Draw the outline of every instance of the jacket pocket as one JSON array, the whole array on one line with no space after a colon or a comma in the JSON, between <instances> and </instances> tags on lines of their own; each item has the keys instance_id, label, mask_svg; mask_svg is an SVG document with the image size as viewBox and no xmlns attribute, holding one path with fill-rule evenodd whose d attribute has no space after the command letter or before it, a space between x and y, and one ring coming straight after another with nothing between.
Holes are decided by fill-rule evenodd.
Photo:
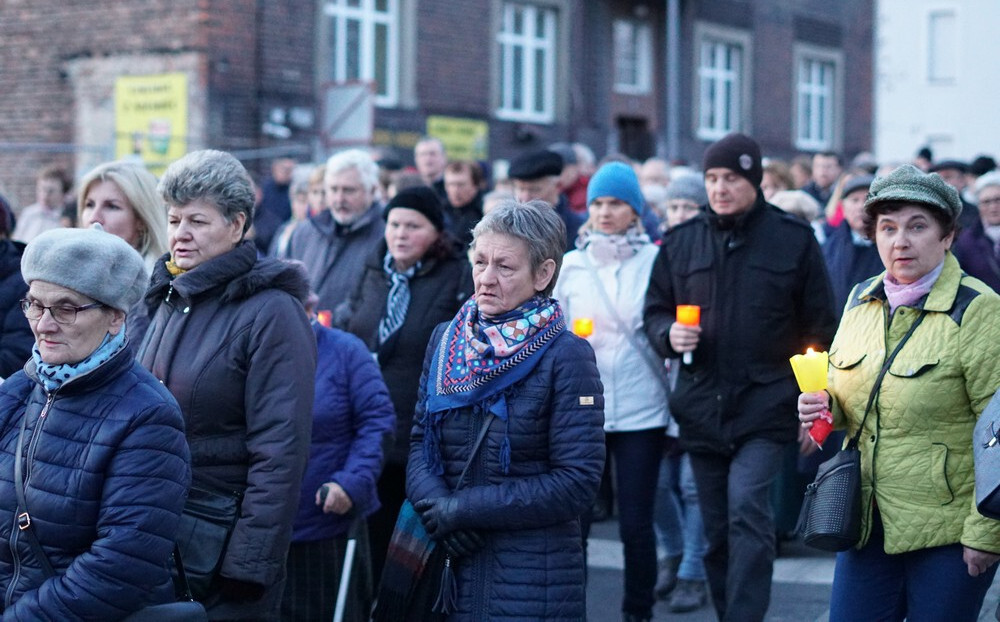
<instances>
[{"instance_id":1,"label":"jacket pocket","mask_svg":"<svg viewBox=\"0 0 1000 622\"><path fill-rule=\"evenodd\" d=\"M829 352L829 362L832 367L839 370L849 370L859 365L868 354L860 349L855 351L840 349L836 349Z\"/></svg>"},{"instance_id":2,"label":"jacket pocket","mask_svg":"<svg viewBox=\"0 0 1000 622\"><path fill-rule=\"evenodd\" d=\"M713 284L714 280L712 268L712 258L708 256L695 256L678 268L677 273L684 289L676 293L675 297L678 304L688 304L701 306L703 312L711 306L713 295Z\"/></svg>"},{"instance_id":3,"label":"jacket pocket","mask_svg":"<svg viewBox=\"0 0 1000 622\"><path fill-rule=\"evenodd\" d=\"M790 304L795 290L798 286L794 274L796 267L794 263L778 259L774 261L757 259L748 263L748 277L745 282L745 286L748 290L750 305L769 314L777 314L783 316L789 313Z\"/></svg>"},{"instance_id":4,"label":"jacket pocket","mask_svg":"<svg viewBox=\"0 0 1000 622\"><path fill-rule=\"evenodd\" d=\"M897 356L890 367L888 373L894 376L902 378L915 378L923 375L931 371L938 366L940 359L936 357L907 357Z\"/></svg>"},{"instance_id":5,"label":"jacket pocket","mask_svg":"<svg viewBox=\"0 0 1000 622\"><path fill-rule=\"evenodd\" d=\"M947 464L949 452L948 446L943 443L932 443L931 458L931 479L937 499L941 505L949 505L954 499L954 493L949 482Z\"/></svg>"}]
</instances>

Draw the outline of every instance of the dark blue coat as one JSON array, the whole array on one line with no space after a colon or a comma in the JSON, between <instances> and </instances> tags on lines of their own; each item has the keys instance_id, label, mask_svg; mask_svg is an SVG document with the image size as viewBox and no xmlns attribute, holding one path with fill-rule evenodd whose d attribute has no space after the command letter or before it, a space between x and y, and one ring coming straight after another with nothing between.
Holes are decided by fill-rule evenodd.
<instances>
[{"instance_id":1,"label":"dark blue coat","mask_svg":"<svg viewBox=\"0 0 1000 622\"><path fill-rule=\"evenodd\" d=\"M992 240L986 236L981 219L977 220L973 225L966 229L961 230L953 246L953 252L965 272L981 280L995 290L1000 293L1000 265Z\"/></svg>"},{"instance_id":2,"label":"dark blue coat","mask_svg":"<svg viewBox=\"0 0 1000 622\"><path fill-rule=\"evenodd\" d=\"M3 620L116 620L147 605L173 601L169 561L177 524L190 479L189 455L180 410L172 395L132 358L132 351L127 347L96 370L69 382L50 396L35 380L33 361L0 385L0 504L4 518L0 523L0 589L5 596ZM11 534L17 501L13 485L14 458L22 419L28 417L24 450L29 470L25 472L26 500L38 539L59 577L48 578L21 532Z\"/></svg>"},{"instance_id":3,"label":"dark blue coat","mask_svg":"<svg viewBox=\"0 0 1000 622\"><path fill-rule=\"evenodd\" d=\"M20 268L20 259L25 247L23 243L4 240L0 242L0 378L5 378L20 370L30 356L34 338L27 320L20 308L19 301L25 297L28 287L22 278Z\"/></svg>"},{"instance_id":4,"label":"dark blue coat","mask_svg":"<svg viewBox=\"0 0 1000 622\"><path fill-rule=\"evenodd\" d=\"M347 532L354 514L368 516L380 507L376 492L376 482L382 470L383 442L392 435L395 418L393 406L378 366L362 341L353 335L339 330L326 328L313 321L317 344L317 364L310 452L299 501L299 509L294 523L292 540L296 542L322 540L342 536ZM324 514L315 502L316 490L324 484L333 481L340 485L352 500L354 512L349 515Z\"/></svg>"},{"instance_id":5,"label":"dark blue coat","mask_svg":"<svg viewBox=\"0 0 1000 622\"><path fill-rule=\"evenodd\" d=\"M566 330L552 342L530 374L507 392L508 422L494 418L466 478L465 486L455 493L458 508L450 518L456 529L477 529L486 539L486 547L475 555L457 561L458 607L448 621L561 620L577 622L585 618L584 586L585 572L579 516L593 504L601 478L605 456L603 421L603 390L592 347ZM479 407L450 411L442 423L440 448L445 475L433 475L425 459L423 448L423 381L412 435L407 477L407 497L412 501L449 495L455 487L484 419ZM500 448L505 436L509 438L511 453L509 472L505 474L499 464ZM442 338L444 324L433 334L424 364L425 380L432 353Z\"/></svg>"},{"instance_id":6,"label":"dark blue coat","mask_svg":"<svg viewBox=\"0 0 1000 622\"><path fill-rule=\"evenodd\" d=\"M833 301L838 322L850 293L855 285L883 272L885 268L875 245L855 245L850 227L845 221L830 231L822 247L823 255L833 291Z\"/></svg>"}]
</instances>

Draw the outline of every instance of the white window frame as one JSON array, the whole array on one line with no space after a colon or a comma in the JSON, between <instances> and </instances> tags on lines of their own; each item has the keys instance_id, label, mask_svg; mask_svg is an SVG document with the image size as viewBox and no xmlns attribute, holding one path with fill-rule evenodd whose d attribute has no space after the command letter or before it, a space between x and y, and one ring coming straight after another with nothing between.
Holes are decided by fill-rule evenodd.
<instances>
[{"instance_id":1,"label":"white window frame","mask_svg":"<svg viewBox=\"0 0 1000 622\"><path fill-rule=\"evenodd\" d=\"M957 80L960 66L960 47L959 43L960 31L959 14L956 6L931 8L927 11L926 28L926 45L927 55L926 62L927 80L929 84L942 85L955 84ZM950 18L954 41L939 40L937 36L942 33L935 29L935 19ZM942 48L950 43L955 44L949 55L941 53Z\"/></svg>"},{"instance_id":2,"label":"white window frame","mask_svg":"<svg viewBox=\"0 0 1000 622\"><path fill-rule=\"evenodd\" d=\"M837 50L801 44L796 44L793 56L793 95L794 143L797 149L808 151L834 150L840 146L843 111L843 53ZM822 112L817 116L816 111Z\"/></svg>"},{"instance_id":3,"label":"white window frame","mask_svg":"<svg viewBox=\"0 0 1000 622\"><path fill-rule=\"evenodd\" d=\"M322 40L322 54L327 56L325 77L335 82L341 82L357 79L370 82L374 85L376 106L393 107L399 103L400 93L400 0L378 0L385 3L385 10L376 10L376 0L352 0L358 6L349 6L349 0L323 0L323 18L326 22L321 30L325 35ZM358 22L360 39L357 51L359 65L357 78L348 78L347 56L347 26L350 21ZM384 26L386 30L386 42L385 59L376 58L376 26ZM380 92L376 79L376 66L380 63L384 64L385 79L384 92ZM331 34L335 35L336 49L331 49Z\"/></svg>"},{"instance_id":4,"label":"white window frame","mask_svg":"<svg viewBox=\"0 0 1000 622\"><path fill-rule=\"evenodd\" d=\"M505 0L500 9L500 17L496 40L499 50L497 119L541 123L550 123L554 121L556 112L557 53L560 34L559 12L555 7L510 0ZM517 94L512 87L515 81L515 50L521 50L521 74L520 105L517 104ZM523 11L521 34L512 31L516 11ZM543 55L541 80L537 79L534 58L539 53ZM540 16L544 20L546 36L538 36L536 25ZM541 109L534 104L541 95ZM542 91L540 95L536 87L540 82Z\"/></svg>"},{"instance_id":5,"label":"white window frame","mask_svg":"<svg viewBox=\"0 0 1000 622\"><path fill-rule=\"evenodd\" d=\"M618 18L613 21L612 32L614 51L614 91L621 94L636 95L647 95L651 90L653 66L652 51L652 30L648 22L632 19Z\"/></svg>"},{"instance_id":6,"label":"white window frame","mask_svg":"<svg viewBox=\"0 0 1000 622\"><path fill-rule=\"evenodd\" d=\"M694 122L696 136L703 140L716 140L732 132L749 132L750 106L750 83L752 51L751 36L745 31L702 23L696 24L694 57L697 61L694 92L695 106ZM733 51L739 51L738 67L724 67L725 55ZM717 97L720 90L729 93L727 98ZM725 118L729 123L722 122Z\"/></svg>"}]
</instances>

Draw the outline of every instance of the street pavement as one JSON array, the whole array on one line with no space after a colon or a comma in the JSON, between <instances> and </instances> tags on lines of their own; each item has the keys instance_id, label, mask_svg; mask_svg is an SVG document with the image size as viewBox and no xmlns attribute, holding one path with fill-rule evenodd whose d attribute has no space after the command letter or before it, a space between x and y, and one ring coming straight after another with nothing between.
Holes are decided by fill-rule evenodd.
<instances>
[{"instance_id":1,"label":"street pavement","mask_svg":"<svg viewBox=\"0 0 1000 622\"><path fill-rule=\"evenodd\" d=\"M810 548L797 541L784 542L774 568L770 609L765 619L768 622L827 622L834 566L834 555ZM588 548L588 571L587 602L588 622L618 622L621 618L622 582L622 550L618 535L618 524L614 519L592 524ZM653 621L710 622L717 620L711 604L691 613L682 614L669 612L664 601L659 601L654 609ZM994 613L1000 601L1000 578L997 578L987 596L978 622L995 622Z\"/></svg>"}]
</instances>

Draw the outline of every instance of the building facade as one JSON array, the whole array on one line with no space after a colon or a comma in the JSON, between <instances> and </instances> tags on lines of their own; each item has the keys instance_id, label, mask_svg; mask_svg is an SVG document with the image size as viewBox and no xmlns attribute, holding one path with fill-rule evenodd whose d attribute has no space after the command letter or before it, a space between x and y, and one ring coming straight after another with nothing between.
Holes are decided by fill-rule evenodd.
<instances>
[{"instance_id":1,"label":"building facade","mask_svg":"<svg viewBox=\"0 0 1000 622\"><path fill-rule=\"evenodd\" d=\"M139 156L157 171L179 151L208 147L232 151L258 171L270 156L286 154L316 160L343 146L371 144L409 162L416 139L427 133L442 137L453 156L501 159L560 140L586 142L598 156L617 151L639 159L655 155L697 162L707 144L731 131L750 132L772 156L831 149L850 155L871 148L873 0L700 0L293 0L7 0L0 9L0 186L20 205L31 201L34 172L44 164L62 161L79 176L101 160Z\"/></svg>"}]
</instances>

